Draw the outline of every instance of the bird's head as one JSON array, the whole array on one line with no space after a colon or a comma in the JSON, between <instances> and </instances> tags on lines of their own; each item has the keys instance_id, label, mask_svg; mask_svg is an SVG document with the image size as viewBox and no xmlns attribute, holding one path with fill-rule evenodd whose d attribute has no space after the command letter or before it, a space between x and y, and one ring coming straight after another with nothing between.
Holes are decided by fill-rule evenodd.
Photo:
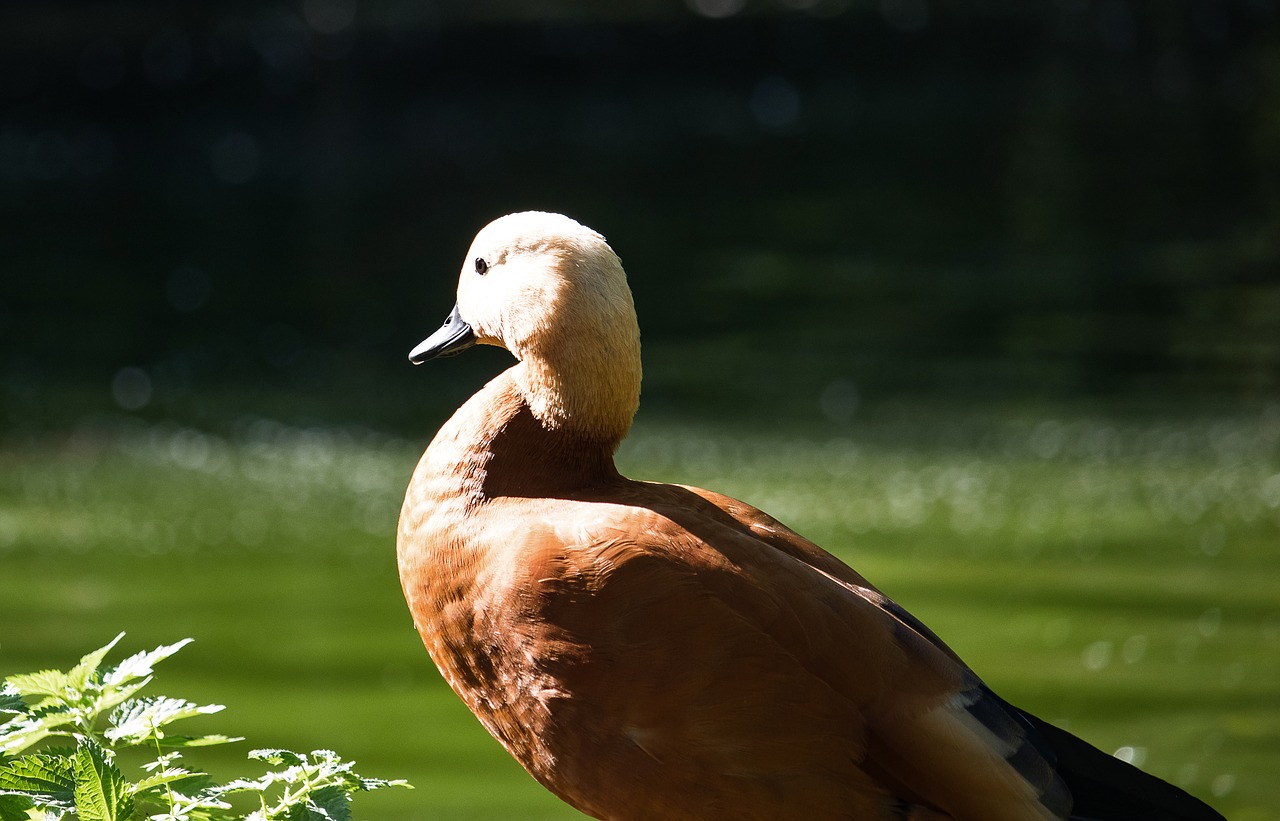
<instances>
[{"instance_id":1,"label":"bird's head","mask_svg":"<svg viewBox=\"0 0 1280 821\"><path fill-rule=\"evenodd\" d=\"M638 328L632 296L620 261L602 235L563 215L540 212L521 212L502 217L485 226L473 241L460 271L456 306L442 327L412 350L409 359L415 364L458 353L478 343L504 347L526 366L521 375L532 408L555 427L569 417L626 416L628 425L638 403L640 373Z\"/></svg>"}]
</instances>

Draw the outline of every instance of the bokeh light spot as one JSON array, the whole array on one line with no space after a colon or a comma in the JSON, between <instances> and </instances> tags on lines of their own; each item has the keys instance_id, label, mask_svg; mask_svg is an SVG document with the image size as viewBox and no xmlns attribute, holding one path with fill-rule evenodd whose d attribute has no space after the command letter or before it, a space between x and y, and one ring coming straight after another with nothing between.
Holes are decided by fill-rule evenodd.
<instances>
[{"instance_id":1,"label":"bokeh light spot","mask_svg":"<svg viewBox=\"0 0 1280 821\"><path fill-rule=\"evenodd\" d=\"M111 388L113 399L121 408L131 411L138 410L148 405L152 397L152 384L151 379L147 372L137 367L125 367L118 370L112 381Z\"/></svg>"},{"instance_id":2,"label":"bokeh light spot","mask_svg":"<svg viewBox=\"0 0 1280 821\"><path fill-rule=\"evenodd\" d=\"M708 18L726 18L738 14L745 6L745 0L688 0L689 7L696 13Z\"/></svg>"}]
</instances>

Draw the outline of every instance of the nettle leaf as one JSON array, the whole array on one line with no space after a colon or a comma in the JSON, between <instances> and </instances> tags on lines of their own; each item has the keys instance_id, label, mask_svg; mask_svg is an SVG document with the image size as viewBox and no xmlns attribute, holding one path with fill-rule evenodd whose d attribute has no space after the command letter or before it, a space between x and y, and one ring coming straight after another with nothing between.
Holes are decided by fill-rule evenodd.
<instances>
[{"instance_id":1,"label":"nettle leaf","mask_svg":"<svg viewBox=\"0 0 1280 821\"><path fill-rule=\"evenodd\" d=\"M45 670L32 673L12 675L6 678L6 690L16 693L23 697L34 697L40 699L51 697L63 699L69 695L69 680L66 674L57 670Z\"/></svg>"},{"instance_id":2,"label":"nettle leaf","mask_svg":"<svg viewBox=\"0 0 1280 821\"><path fill-rule=\"evenodd\" d=\"M103 733L108 740L130 744L136 744L151 738L164 738L165 734L158 729L180 719L216 713L226 708L222 705L198 705L184 700L161 696L135 699L125 702L118 707L110 718L111 726Z\"/></svg>"},{"instance_id":3,"label":"nettle leaf","mask_svg":"<svg viewBox=\"0 0 1280 821\"><path fill-rule=\"evenodd\" d=\"M309 803L298 803L289 806L282 818L286 821L328 821L326 815L323 810Z\"/></svg>"},{"instance_id":4,"label":"nettle leaf","mask_svg":"<svg viewBox=\"0 0 1280 821\"><path fill-rule=\"evenodd\" d=\"M22 817L22 821L63 821L70 814L74 813L74 805L65 806L58 804L47 804L27 811L27 815Z\"/></svg>"},{"instance_id":5,"label":"nettle leaf","mask_svg":"<svg viewBox=\"0 0 1280 821\"><path fill-rule=\"evenodd\" d=\"M59 820L64 814L74 810L74 762L66 756L47 752L13 760L0 767L0 817L0 821L9 821L10 817L26 821L37 819Z\"/></svg>"},{"instance_id":6,"label":"nettle leaf","mask_svg":"<svg viewBox=\"0 0 1280 821\"><path fill-rule=\"evenodd\" d=\"M94 709L100 714L128 700L138 691L150 683L152 679L148 677L139 681L124 685L109 685L94 701Z\"/></svg>"},{"instance_id":7,"label":"nettle leaf","mask_svg":"<svg viewBox=\"0 0 1280 821\"><path fill-rule=\"evenodd\" d=\"M0 767L0 789L53 796L64 794L69 799L74 791L76 784L73 760L68 757L46 754L35 754L22 757Z\"/></svg>"},{"instance_id":8,"label":"nettle leaf","mask_svg":"<svg viewBox=\"0 0 1280 821\"><path fill-rule=\"evenodd\" d=\"M0 792L0 821L30 821L30 815L29 810L33 809L34 805L32 801L23 794Z\"/></svg>"},{"instance_id":9,"label":"nettle leaf","mask_svg":"<svg viewBox=\"0 0 1280 821\"><path fill-rule=\"evenodd\" d=\"M326 821L351 821L350 796L342 786L328 786L309 792L308 809L318 814Z\"/></svg>"},{"instance_id":10,"label":"nettle leaf","mask_svg":"<svg viewBox=\"0 0 1280 821\"><path fill-rule=\"evenodd\" d=\"M76 717L63 709L56 710L38 710L30 714L18 717L0 727L0 754L15 755L54 733L57 727L74 723Z\"/></svg>"},{"instance_id":11,"label":"nettle leaf","mask_svg":"<svg viewBox=\"0 0 1280 821\"><path fill-rule=\"evenodd\" d=\"M373 791L390 787L401 787L409 789L415 789L407 780L401 779L385 779L369 778L361 776L357 776L358 785L360 790L365 791Z\"/></svg>"},{"instance_id":12,"label":"nettle leaf","mask_svg":"<svg viewBox=\"0 0 1280 821\"><path fill-rule=\"evenodd\" d=\"M149 676L153 673L152 668L154 664L171 656L194 640L190 638L186 638L172 645L161 645L153 650L140 652L127 658L115 667L107 671L103 677L104 684L111 686L117 686L132 680Z\"/></svg>"},{"instance_id":13,"label":"nettle leaf","mask_svg":"<svg viewBox=\"0 0 1280 821\"><path fill-rule=\"evenodd\" d=\"M195 819L231 819L240 817L227 814L223 811L230 810L232 806L205 790L195 796L188 796L177 792L173 794L174 801L170 812L150 816L148 821L191 821Z\"/></svg>"},{"instance_id":14,"label":"nettle leaf","mask_svg":"<svg viewBox=\"0 0 1280 821\"><path fill-rule=\"evenodd\" d=\"M134 795L141 795L151 791L156 790L160 787L193 780L207 778L207 773L194 772L175 767L166 769L151 775L132 785L132 791Z\"/></svg>"},{"instance_id":15,"label":"nettle leaf","mask_svg":"<svg viewBox=\"0 0 1280 821\"><path fill-rule=\"evenodd\" d=\"M104 750L98 744L87 740L78 748L75 758L75 810L81 821L129 821L133 810L133 798L128 789L128 785L120 771L108 758Z\"/></svg>"},{"instance_id":16,"label":"nettle leaf","mask_svg":"<svg viewBox=\"0 0 1280 821\"><path fill-rule=\"evenodd\" d=\"M66 675L67 685L76 691L82 691L93 679L107 653L126 635L122 632L107 644L83 656L77 664Z\"/></svg>"},{"instance_id":17,"label":"nettle leaf","mask_svg":"<svg viewBox=\"0 0 1280 821\"><path fill-rule=\"evenodd\" d=\"M46 799L35 801L24 795L18 794L7 794L0 790L0 821L61 821L70 814L74 814L74 805L69 801Z\"/></svg>"},{"instance_id":18,"label":"nettle leaf","mask_svg":"<svg viewBox=\"0 0 1280 821\"><path fill-rule=\"evenodd\" d=\"M172 697L133 697L136 692L151 681L154 665L184 647L190 639L131 656L115 667L102 671L102 662L124 634L86 656L67 673L51 670L9 677L0 688L0 716L13 716L0 726L0 821L133 821L145 817L161 821L351 821L350 800L354 792L392 786L408 786L407 782L363 778L334 752L319 749L305 755L281 748L251 750L248 757L271 764L271 769L255 780L237 779L221 787L211 782L208 775L175 766L181 748L222 744L243 739L216 734L193 737L160 731L174 721L223 711L223 705L200 705ZM115 763L116 750L143 742L170 749L142 767L146 775L134 785L128 782ZM226 794L257 792L262 808L244 817L222 799ZM50 736L75 737L79 747L44 748L40 754L9 759ZM96 722L110 711L108 725L101 737L106 749L95 740Z\"/></svg>"},{"instance_id":19,"label":"nettle leaf","mask_svg":"<svg viewBox=\"0 0 1280 821\"><path fill-rule=\"evenodd\" d=\"M249 759L262 760L277 765L300 766L307 763L306 757L302 755L286 749L265 748L252 750L248 754Z\"/></svg>"},{"instance_id":20,"label":"nettle leaf","mask_svg":"<svg viewBox=\"0 0 1280 821\"><path fill-rule=\"evenodd\" d=\"M38 802L26 798L26 810L20 810L20 814L14 817L20 821L62 821L69 816L74 817L74 803L44 799ZM16 795L11 797L14 807L20 808L25 797ZM2 808L4 799L10 796L0 796L0 808ZM0 813L0 820L9 821L8 817Z\"/></svg>"},{"instance_id":21,"label":"nettle leaf","mask_svg":"<svg viewBox=\"0 0 1280 821\"><path fill-rule=\"evenodd\" d=\"M319 766L325 769L348 770L353 766L354 762L344 762L338 754L331 750L320 749L311 751L310 758Z\"/></svg>"},{"instance_id":22,"label":"nettle leaf","mask_svg":"<svg viewBox=\"0 0 1280 821\"><path fill-rule=\"evenodd\" d=\"M5 713L13 715L21 715L28 712L28 706L17 689L6 681L0 688L0 713Z\"/></svg>"},{"instance_id":23,"label":"nettle leaf","mask_svg":"<svg viewBox=\"0 0 1280 821\"><path fill-rule=\"evenodd\" d=\"M38 814L32 815L32 821L66 821L67 818L74 818L75 807L73 802L49 802L37 808Z\"/></svg>"},{"instance_id":24,"label":"nettle leaf","mask_svg":"<svg viewBox=\"0 0 1280 821\"><path fill-rule=\"evenodd\" d=\"M212 792L219 795L250 791L255 792L263 792L278 780L266 777L254 780L237 778L224 785L213 788Z\"/></svg>"}]
</instances>

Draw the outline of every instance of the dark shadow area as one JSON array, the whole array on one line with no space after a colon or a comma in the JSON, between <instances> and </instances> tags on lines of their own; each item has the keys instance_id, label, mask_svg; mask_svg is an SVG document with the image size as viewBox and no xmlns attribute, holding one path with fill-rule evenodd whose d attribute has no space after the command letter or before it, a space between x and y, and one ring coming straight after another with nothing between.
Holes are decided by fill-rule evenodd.
<instances>
[{"instance_id":1,"label":"dark shadow area","mask_svg":"<svg viewBox=\"0 0 1280 821\"><path fill-rule=\"evenodd\" d=\"M1045 402L1085 398L1155 404L1255 405L1274 395L1280 373L1280 79L1276 5L1268 0L1169 4L1132 2L982 3L700 2L477 12L466 6L311 0L301 3L199 7L114 3L10 3L0 13L0 221L5 226L0 341L4 431L46 430L126 413L222 430L249 416L422 431L503 365L500 353L414 371L404 357L450 307L456 272L474 231L503 212L531 208L562 211L604 232L624 261L635 290L648 359L644 406L654 414L730 410L739 419L838 422L886 400Z\"/></svg>"}]
</instances>

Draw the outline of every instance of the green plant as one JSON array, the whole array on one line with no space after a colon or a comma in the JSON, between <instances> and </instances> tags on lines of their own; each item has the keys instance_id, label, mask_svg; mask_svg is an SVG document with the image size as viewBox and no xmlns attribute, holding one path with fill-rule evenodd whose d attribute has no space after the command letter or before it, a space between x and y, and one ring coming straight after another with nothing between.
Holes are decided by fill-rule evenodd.
<instances>
[{"instance_id":1,"label":"green plant","mask_svg":"<svg viewBox=\"0 0 1280 821\"><path fill-rule=\"evenodd\" d=\"M9 717L0 727L0 821L58 821L74 817L86 821L229 821L349 821L351 797L358 792L408 785L405 781L364 778L332 751L320 750L305 754L273 749L251 751L248 756L276 767L257 778L241 778L219 785L204 773L178 766L182 749L243 740L222 735L191 736L172 733L168 726L181 719L220 712L223 705L202 705L164 696L136 697L153 679L153 666L190 643L190 639L135 654L113 667L101 667L106 656L122 637L122 633L105 646L86 655L69 671L48 670L6 677L0 692L0 715ZM121 766L122 752L142 753L138 780L128 780Z\"/></svg>"}]
</instances>

